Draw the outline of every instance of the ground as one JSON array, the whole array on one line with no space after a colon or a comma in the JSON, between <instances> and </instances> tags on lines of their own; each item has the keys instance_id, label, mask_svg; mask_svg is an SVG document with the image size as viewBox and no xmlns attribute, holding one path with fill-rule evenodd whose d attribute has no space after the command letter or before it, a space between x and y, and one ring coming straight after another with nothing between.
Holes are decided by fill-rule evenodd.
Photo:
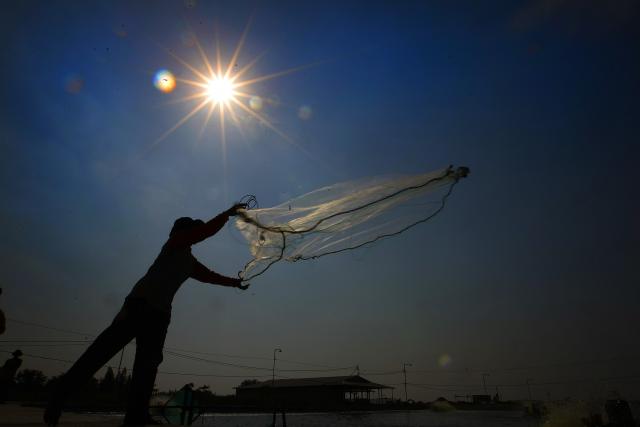
<instances>
[{"instance_id":1,"label":"ground","mask_svg":"<svg viewBox=\"0 0 640 427\"><path fill-rule=\"evenodd\" d=\"M42 420L43 408L28 407L17 404L8 403L6 404L0 404L0 426L16 426L25 427L32 426L43 427L44 424ZM112 427L121 425L122 421L122 417L117 417L105 415L84 414L80 414L68 412L63 414L60 420L60 426L71 426Z\"/></svg>"}]
</instances>

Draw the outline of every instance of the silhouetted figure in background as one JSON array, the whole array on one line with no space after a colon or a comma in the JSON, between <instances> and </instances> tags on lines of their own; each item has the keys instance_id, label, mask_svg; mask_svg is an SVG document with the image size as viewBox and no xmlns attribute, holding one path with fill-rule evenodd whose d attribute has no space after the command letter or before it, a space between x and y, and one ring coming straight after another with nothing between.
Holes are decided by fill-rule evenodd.
<instances>
[{"instance_id":1,"label":"silhouetted figure in background","mask_svg":"<svg viewBox=\"0 0 640 427\"><path fill-rule=\"evenodd\" d=\"M138 281L126 299L124 305L109 327L102 332L85 352L61 379L53 393L44 415L44 422L50 425L57 425L65 399L78 387L87 382L101 367L134 338L136 338L136 352L124 423L126 425L140 425L153 422L148 413L148 407L158 367L163 358L162 352L171 314L171 304L175 294L183 282L192 277L201 282L246 289L237 278L226 277L208 269L191 254L191 246L216 234L239 209L245 208L245 204L237 204L207 222L186 217L177 219L160 253L145 275Z\"/></svg>"},{"instance_id":2,"label":"silhouetted figure in background","mask_svg":"<svg viewBox=\"0 0 640 427\"><path fill-rule=\"evenodd\" d=\"M19 358L23 355L22 350L17 350L12 353L12 358L8 359L0 369L0 403L4 403L8 397L9 390L14 384L14 377L22 363L22 359Z\"/></svg>"},{"instance_id":3,"label":"silhouetted figure in background","mask_svg":"<svg viewBox=\"0 0 640 427\"><path fill-rule=\"evenodd\" d=\"M0 308L0 335L1 335L5 332L6 328L6 319L3 311ZM2 293L2 288L0 288L0 296Z\"/></svg>"}]
</instances>

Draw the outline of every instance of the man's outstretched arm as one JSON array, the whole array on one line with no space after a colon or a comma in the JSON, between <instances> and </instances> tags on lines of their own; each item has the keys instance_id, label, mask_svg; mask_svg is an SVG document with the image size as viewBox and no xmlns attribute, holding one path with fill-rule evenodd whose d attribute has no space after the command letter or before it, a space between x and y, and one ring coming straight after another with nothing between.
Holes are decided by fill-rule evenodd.
<instances>
[{"instance_id":1,"label":"man's outstretched arm","mask_svg":"<svg viewBox=\"0 0 640 427\"><path fill-rule=\"evenodd\" d=\"M201 282L206 283L214 284L223 286L234 287L244 290L248 288L248 285L242 285L241 279L237 278L232 278L225 276L219 274L209 269L201 263L196 261L191 277Z\"/></svg>"},{"instance_id":2,"label":"man's outstretched arm","mask_svg":"<svg viewBox=\"0 0 640 427\"><path fill-rule=\"evenodd\" d=\"M247 207L243 204L235 204L230 208L203 224L186 230L175 233L169 240L169 244L174 247L184 247L193 245L202 241L216 234L227 222L230 216L236 215L238 209Z\"/></svg>"}]
</instances>

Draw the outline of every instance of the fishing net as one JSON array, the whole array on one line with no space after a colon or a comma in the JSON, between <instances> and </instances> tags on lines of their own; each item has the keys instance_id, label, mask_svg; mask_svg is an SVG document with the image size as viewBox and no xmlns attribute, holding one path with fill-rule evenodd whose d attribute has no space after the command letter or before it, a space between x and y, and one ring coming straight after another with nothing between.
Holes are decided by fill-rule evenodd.
<instances>
[{"instance_id":1,"label":"fishing net","mask_svg":"<svg viewBox=\"0 0 640 427\"><path fill-rule=\"evenodd\" d=\"M234 223L248 243L253 257L238 275L246 282L262 274L275 263L281 260L292 262L317 258L327 255L355 249L382 239L399 234L436 216L444 207L456 184L470 172L467 167L450 167L433 172L404 176L373 178L344 182L321 188L271 208L241 209Z\"/></svg>"}]
</instances>

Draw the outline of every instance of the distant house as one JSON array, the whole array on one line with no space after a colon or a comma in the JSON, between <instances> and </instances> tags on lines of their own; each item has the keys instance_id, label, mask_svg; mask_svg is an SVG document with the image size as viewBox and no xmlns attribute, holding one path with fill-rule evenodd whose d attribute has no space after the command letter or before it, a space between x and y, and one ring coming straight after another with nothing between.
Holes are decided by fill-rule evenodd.
<instances>
[{"instance_id":1,"label":"distant house","mask_svg":"<svg viewBox=\"0 0 640 427\"><path fill-rule=\"evenodd\" d=\"M389 386L371 382L359 375L351 376L325 377L270 380L243 385L236 387L236 397L244 404L260 407L271 408L293 409L297 408L320 409L341 408L361 404L371 404L383 401L383 390L394 388Z\"/></svg>"}]
</instances>

